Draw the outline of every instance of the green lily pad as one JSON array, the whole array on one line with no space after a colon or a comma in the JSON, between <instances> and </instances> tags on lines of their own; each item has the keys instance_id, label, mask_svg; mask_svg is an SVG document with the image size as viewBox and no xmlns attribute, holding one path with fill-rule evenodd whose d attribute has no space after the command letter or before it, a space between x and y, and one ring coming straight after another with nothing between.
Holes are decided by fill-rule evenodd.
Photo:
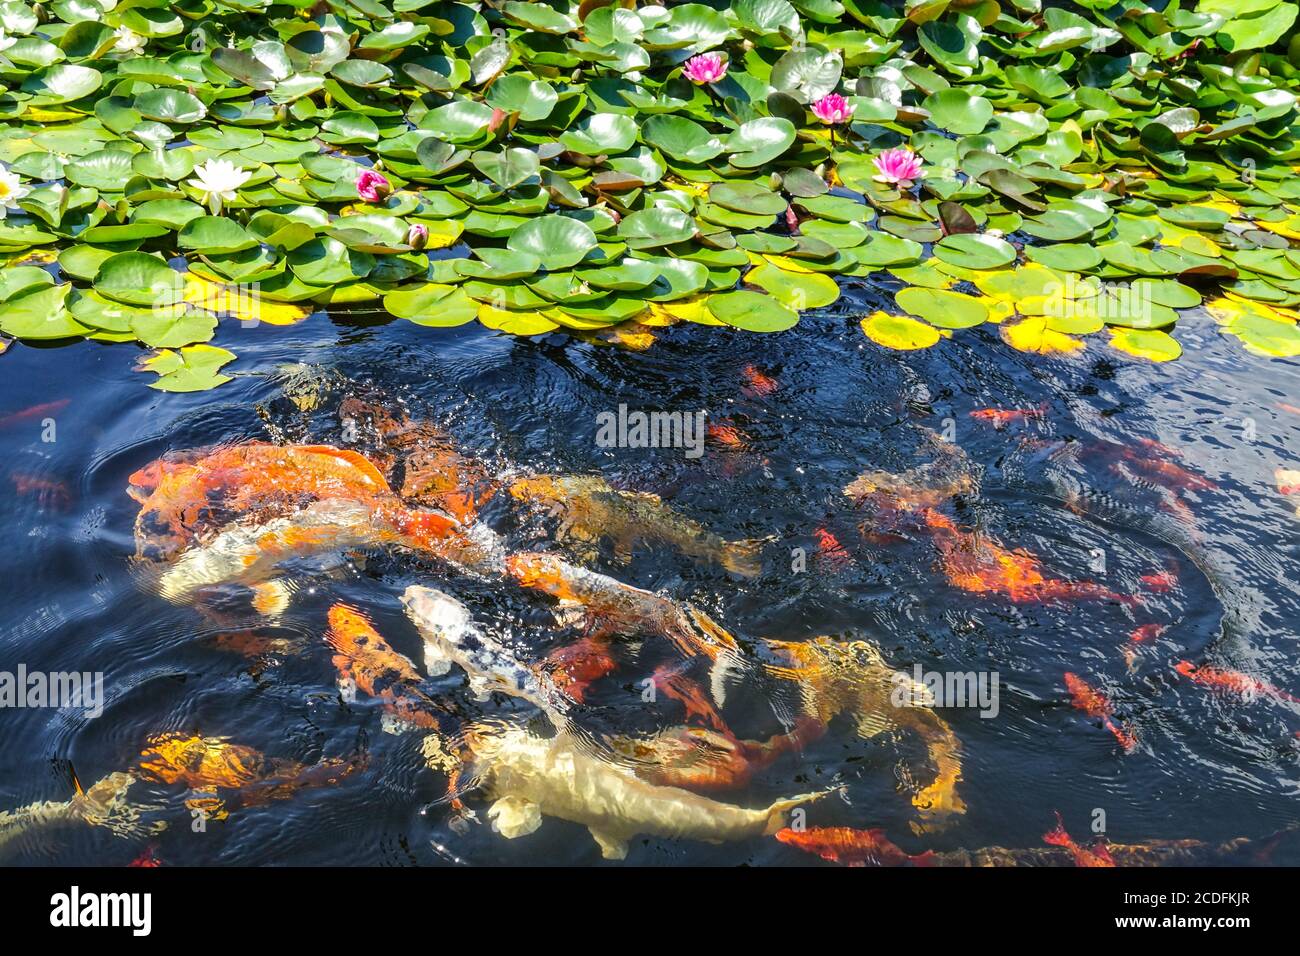
<instances>
[{"instance_id":1,"label":"green lily pad","mask_svg":"<svg viewBox=\"0 0 1300 956\"><path fill-rule=\"evenodd\" d=\"M517 252L528 253L537 257L545 270L555 270L571 268L586 257L589 252L596 247L598 239L591 228L584 223L567 216L552 214L529 220L511 233L507 241L507 248Z\"/></svg>"},{"instance_id":2,"label":"green lily pad","mask_svg":"<svg viewBox=\"0 0 1300 956\"><path fill-rule=\"evenodd\" d=\"M711 295L707 301L707 309L718 320L733 327L754 332L777 332L791 328L798 323L799 316L797 312L768 295L743 290Z\"/></svg>"}]
</instances>

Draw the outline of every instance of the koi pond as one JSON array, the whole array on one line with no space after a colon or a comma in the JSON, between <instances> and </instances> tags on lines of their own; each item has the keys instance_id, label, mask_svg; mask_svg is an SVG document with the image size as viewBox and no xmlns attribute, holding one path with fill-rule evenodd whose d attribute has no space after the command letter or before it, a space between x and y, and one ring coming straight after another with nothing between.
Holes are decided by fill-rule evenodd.
<instances>
[{"instance_id":1,"label":"koi pond","mask_svg":"<svg viewBox=\"0 0 1300 956\"><path fill-rule=\"evenodd\" d=\"M1290 0L710 0L702 2L451 0L0 0L0 513L11 539L0 560L0 861L29 865L514 865L1064 866L1300 865L1300 602L1294 584L1300 509L1300 6Z\"/></svg>"},{"instance_id":2,"label":"koi pond","mask_svg":"<svg viewBox=\"0 0 1300 956\"><path fill-rule=\"evenodd\" d=\"M1097 818L1116 859L1297 863L1296 843L1269 838L1296 825L1300 672L1296 663L1295 508L1274 482L1300 438L1296 365L1241 355L1206 316L1184 324L1197 347L1180 363L1155 367L1096 356L1033 359L980 332L925 352L884 352L852 331L879 293L860 287L782 335L725 337L692 324L662 330L642 352L548 336L520 340L474 326L435 332L369 315L315 317L290 329L222 327L219 340L242 356L222 389L188 396L141 389L128 352L96 343L11 350L0 390L0 436L5 450L4 657L8 671L103 674L102 714L79 707L4 708L3 805L60 802L116 772L136 775L125 798L141 815L115 828L34 823L4 848L12 863L411 864L600 863L603 854L583 823L603 791L541 794L542 822L530 833L500 796L474 789L471 767L449 801L450 756L467 728L553 740L548 714L575 727L574 754L650 784L641 797L661 836L613 832L631 864L816 864L796 843L700 808L650 807L671 783L723 804L753 809L807 793L806 827L883 830L868 859L898 862L900 854L952 862L987 851L1021 862L1070 863L1070 849L1044 843L1059 810L1075 851L1090 852ZM176 528L136 519L167 483L148 468L178 451L248 448L251 443L358 450L387 471L395 490L477 494L476 517L508 555L546 552L704 615L680 633L647 601L588 615L541 589L547 579L384 543L352 542L334 554L291 555L261 580L282 582L278 596L229 582L169 601L150 555ZM432 587L465 606L481 637L538 679L542 699L495 681L516 676L467 649L466 666L430 667L431 632L404 595L410 586ZM704 450L606 446L598 432L619 409L705 412ZM950 701L932 675L972 675L970 698ZM896 707L894 670L907 675L909 705ZM436 473L421 470L418 454L447 452ZM703 619L736 638L721 654ZM217 475L199 509L223 498ZM938 696L911 695L917 679Z\"/></svg>"}]
</instances>

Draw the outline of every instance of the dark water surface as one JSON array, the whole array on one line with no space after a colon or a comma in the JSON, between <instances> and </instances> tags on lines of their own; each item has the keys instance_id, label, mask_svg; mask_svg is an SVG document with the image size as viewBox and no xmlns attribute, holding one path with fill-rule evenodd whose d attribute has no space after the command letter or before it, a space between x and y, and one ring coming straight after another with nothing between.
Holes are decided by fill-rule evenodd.
<instances>
[{"instance_id":1,"label":"dark water surface","mask_svg":"<svg viewBox=\"0 0 1300 956\"><path fill-rule=\"evenodd\" d=\"M236 380L204 395L167 395L148 389L132 346L13 347L0 361L0 528L0 669L104 671L107 702L98 720L70 710L0 709L0 808L69 797L69 761L84 784L131 765L152 735L168 731L216 735L300 762L367 751L368 767L338 784L237 813L195 834L179 788L138 784L132 796L167 804L156 854L171 864L277 864L601 863L586 829L549 817L534 835L507 842L484 824L455 833L439 800L446 780L423 765L419 734L386 734L373 701L341 702L323 633L327 608L339 599L366 610L393 647L420 662L420 640L397 601L406 585L422 581L455 593L535 659L574 637L543 626L545 601L510 584L467 582L393 552L306 580L273 632L290 650L253 660L218 646L213 622L151 594L131 568L135 503L125 493L129 473L169 450L247 439L341 442L337 403L355 385L376 386L419 418L432 418L497 470L600 474L620 488L653 491L725 538L769 538L762 577L747 582L655 549L622 566L606 551L597 569L696 603L733 631L797 641L823 634L874 640L895 668L1000 673L1000 714L984 720L974 708L941 710L963 744L962 814L943 831L916 837L905 766L924 766L915 744L889 734L862 740L845 718L801 755L780 760L730 800L750 806L842 782L845 793L808 809L810 824L881 827L907 850L1039 846L1058 809L1081 842L1098 808L1113 842L1260 837L1300 821L1300 706L1214 693L1173 671L1178 659L1236 669L1300 695L1300 597L1296 585L1300 516L1274 486L1273 470L1300 462L1300 404L1300 363L1250 357L1204 318L1179 322L1185 358L1162 366L1126 361L1094 336L1082 356L1058 361L1011 352L986 328L918 353L887 353L866 341L856 324L866 307L849 296L785 334L762 336L690 326L664 330L653 349L639 353L557 337L522 341L471 326L446 331L318 316L292 328L223 326L217 343L237 351ZM1020 603L950 586L926 536L863 542L843 486L868 468L900 472L916 465L927 427L947 434L982 473L979 492L944 508L962 526L1038 555L1053 577L1092 580L1141 602ZM623 403L636 410L700 410L740 427L751 442L746 452L597 448L596 416ZM637 838L627 860L637 864L814 864L815 859L768 838L723 845ZM5 862L122 865L139 855L144 843L86 827L64 828L9 853ZM643 704L636 661L603 681L590 716L599 728L639 731L682 722L678 703ZM1140 739L1129 755L1098 722L1068 705L1066 670L1104 691ZM286 363L320 366L336 377L316 410L302 413L282 394ZM1122 450L1176 463L1218 486L1176 495L1122 460ZM514 547L546 547L541 524L512 511L504 494L484 514ZM472 703L458 668L432 687L490 716L527 715L516 702ZM1046 415L997 430L968 415L980 407L1031 408L1045 403ZM1168 628L1127 666L1121 650L1133 628L1152 622ZM852 555L842 568L816 558L818 528L832 532ZM780 386L765 396L748 387L744 369L752 364ZM1172 569L1178 586L1156 594L1139 578ZM64 399L67 406L14 422L5 415ZM1102 439L1116 444L1108 454L1071 454ZM793 548L810 554L807 571L792 571ZM44 417L55 419L56 441L41 440ZM1139 445L1150 438L1182 454Z\"/></svg>"}]
</instances>

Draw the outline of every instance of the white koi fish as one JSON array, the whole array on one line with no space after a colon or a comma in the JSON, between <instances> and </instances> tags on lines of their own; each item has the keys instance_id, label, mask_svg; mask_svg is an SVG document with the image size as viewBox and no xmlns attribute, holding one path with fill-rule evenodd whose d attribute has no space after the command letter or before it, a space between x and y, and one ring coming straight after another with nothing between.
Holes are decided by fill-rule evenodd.
<instances>
[{"instance_id":1,"label":"white koi fish","mask_svg":"<svg viewBox=\"0 0 1300 956\"><path fill-rule=\"evenodd\" d=\"M137 781L130 773L116 772L107 776L86 791L80 789L68 802L41 801L10 811L0 811L0 855L23 837L38 831L79 823L105 828L121 837L142 836L165 828L165 823L158 822L150 826L142 822L141 815L153 809L126 802L127 790Z\"/></svg>"}]
</instances>

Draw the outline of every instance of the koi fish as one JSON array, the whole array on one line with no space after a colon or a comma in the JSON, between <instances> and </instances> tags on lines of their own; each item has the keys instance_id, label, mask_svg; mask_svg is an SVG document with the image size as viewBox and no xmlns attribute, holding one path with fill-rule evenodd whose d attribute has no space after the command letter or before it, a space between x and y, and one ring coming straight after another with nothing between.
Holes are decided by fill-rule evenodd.
<instances>
[{"instance_id":1,"label":"koi fish","mask_svg":"<svg viewBox=\"0 0 1300 956\"><path fill-rule=\"evenodd\" d=\"M137 470L129 478L128 493L142 506L135 525L139 555L167 559L199 538L236 519L259 516L263 518L278 517L309 503L328 500L401 506L375 465L359 453L326 446L280 446L255 441L241 444L172 452Z\"/></svg>"},{"instance_id":2,"label":"koi fish","mask_svg":"<svg viewBox=\"0 0 1300 956\"><path fill-rule=\"evenodd\" d=\"M940 553L943 570L951 585L972 593L998 593L1017 603L1069 600L1109 600L1129 604L1135 603L1135 599L1087 581L1073 582L1044 577L1039 560L1026 551L1005 549L985 536L959 530L950 518L932 509L924 509L922 516Z\"/></svg>"},{"instance_id":3,"label":"koi fish","mask_svg":"<svg viewBox=\"0 0 1300 956\"><path fill-rule=\"evenodd\" d=\"M762 397L770 395L777 391L780 386L778 381L751 364L745 367L742 374L747 384L741 391L751 397Z\"/></svg>"},{"instance_id":4,"label":"koi fish","mask_svg":"<svg viewBox=\"0 0 1300 956\"><path fill-rule=\"evenodd\" d=\"M145 814L154 812L155 808L128 802L125 796L137 780L130 773L116 772L108 775L87 790L83 790L74 777L75 793L71 799L62 802L46 801L38 802L13 810L0 811L0 855L20 846L27 838L48 830L71 824L84 824L105 829L119 837L132 838L158 832L167 826L163 821L147 824L141 819Z\"/></svg>"},{"instance_id":5,"label":"koi fish","mask_svg":"<svg viewBox=\"0 0 1300 956\"><path fill-rule=\"evenodd\" d=\"M887 664L876 645L863 641L840 642L824 636L801 642L766 640L761 644L767 674L796 683L802 695L802 714L825 726L842 713L853 719L858 735L866 740L888 732L909 731L923 741L934 773L932 781L913 794L912 801L921 819L911 825L916 832L941 828L967 809L956 789L961 777L961 744L949 725L931 709L933 701L925 687Z\"/></svg>"},{"instance_id":6,"label":"koi fish","mask_svg":"<svg viewBox=\"0 0 1300 956\"><path fill-rule=\"evenodd\" d=\"M859 529L868 541L889 538L890 533L902 520L930 508L936 508L958 496L978 494L979 488L979 470L955 443L944 440L938 433L923 429L923 447L933 454L932 460L900 473L877 470L868 470L844 487L843 492L860 509L868 508L871 516Z\"/></svg>"},{"instance_id":7,"label":"koi fish","mask_svg":"<svg viewBox=\"0 0 1300 956\"><path fill-rule=\"evenodd\" d=\"M604 538L612 541L617 559L626 563L641 544L665 544L702 563L716 563L739 575L751 577L761 574L760 544L753 542L728 542L710 532L701 525L677 513L658 496L650 493L619 491L597 476L540 476L520 479L510 485L509 492L514 499L546 510L562 520L557 537L567 542L591 547Z\"/></svg>"},{"instance_id":8,"label":"koi fish","mask_svg":"<svg viewBox=\"0 0 1300 956\"><path fill-rule=\"evenodd\" d=\"M1129 668L1133 669L1136 659L1138 645L1151 642L1161 635L1167 629L1166 625L1150 623L1136 627L1130 632L1127 642L1122 651L1123 656Z\"/></svg>"},{"instance_id":9,"label":"koi fish","mask_svg":"<svg viewBox=\"0 0 1300 956\"><path fill-rule=\"evenodd\" d=\"M1163 571L1140 576L1140 580L1146 589L1154 593L1165 593L1178 586L1178 578L1170 571Z\"/></svg>"},{"instance_id":10,"label":"koi fish","mask_svg":"<svg viewBox=\"0 0 1300 956\"><path fill-rule=\"evenodd\" d=\"M130 868L157 868L163 866L163 861L158 855L158 849L156 845L150 844L133 860L126 865Z\"/></svg>"},{"instance_id":11,"label":"koi fish","mask_svg":"<svg viewBox=\"0 0 1300 956\"><path fill-rule=\"evenodd\" d=\"M1275 405L1280 409L1290 413L1300 415L1300 407L1284 402L1279 402Z\"/></svg>"},{"instance_id":12,"label":"koi fish","mask_svg":"<svg viewBox=\"0 0 1300 956\"><path fill-rule=\"evenodd\" d=\"M683 675L681 665L672 665L664 664L655 670L651 679L656 690L661 691L670 698L683 704L685 708L685 718L688 722L693 717L697 717L721 733L729 733L728 728L720 716L705 697L699 685Z\"/></svg>"},{"instance_id":13,"label":"koi fish","mask_svg":"<svg viewBox=\"0 0 1300 956\"><path fill-rule=\"evenodd\" d=\"M1090 716L1101 720L1103 725L1117 740L1126 752L1132 752L1137 747L1137 739L1131 731L1116 724L1112 719L1114 713L1113 706L1108 698L1071 672L1065 672L1064 681L1072 699L1072 706Z\"/></svg>"},{"instance_id":14,"label":"koi fish","mask_svg":"<svg viewBox=\"0 0 1300 956\"><path fill-rule=\"evenodd\" d=\"M1277 468L1275 472L1275 480L1280 494L1285 495L1300 494L1300 470Z\"/></svg>"},{"instance_id":15,"label":"koi fish","mask_svg":"<svg viewBox=\"0 0 1300 956\"><path fill-rule=\"evenodd\" d=\"M17 495L35 495L40 508L65 511L72 505L73 493L65 482L14 472L11 476Z\"/></svg>"},{"instance_id":16,"label":"koi fish","mask_svg":"<svg viewBox=\"0 0 1300 956\"><path fill-rule=\"evenodd\" d=\"M932 849L917 855L910 855L886 838L884 829L865 830L842 827L819 828L813 827L802 830L784 829L775 834L776 840L806 852L814 854L827 861L841 863L851 867L875 866L890 867L908 866L921 867L932 867L935 854Z\"/></svg>"},{"instance_id":17,"label":"koi fish","mask_svg":"<svg viewBox=\"0 0 1300 956\"><path fill-rule=\"evenodd\" d=\"M248 520L232 523L206 543L187 549L159 576L159 594L176 604L191 602L202 588L231 583L254 585L267 582L283 563L392 544L446 560L467 568L492 568L499 559L499 547L490 531L478 524L466 528L450 516L434 511L401 510L397 513L378 511L352 500L323 500L288 515L264 521Z\"/></svg>"},{"instance_id":18,"label":"koi fish","mask_svg":"<svg viewBox=\"0 0 1300 956\"><path fill-rule=\"evenodd\" d=\"M1100 868L1115 867L1116 863L1109 851L1103 838L1099 837L1091 848L1086 848L1074 842L1065 829L1061 815L1057 811L1056 816L1057 823L1055 828L1043 835L1043 839L1048 845L1063 847L1071 853L1076 867Z\"/></svg>"},{"instance_id":19,"label":"koi fish","mask_svg":"<svg viewBox=\"0 0 1300 956\"><path fill-rule=\"evenodd\" d=\"M811 718L799 717L791 733L775 735L766 741L742 740L730 734L697 727L678 727L660 732L647 739L620 738L614 741L615 749L632 759L637 776L657 785L677 787L701 793L747 788L757 773L770 766L782 756L800 750L825 732L825 725Z\"/></svg>"},{"instance_id":20,"label":"koi fish","mask_svg":"<svg viewBox=\"0 0 1300 956\"><path fill-rule=\"evenodd\" d=\"M664 596L625 584L607 576L568 564L554 555L535 552L520 552L506 558L507 573L523 586L545 592L560 600L584 608L588 618L589 636L631 635L650 632L666 637L686 658L702 655L714 662L711 690L714 701L720 705L729 673L742 666L742 653L735 638L703 612L689 604L679 604Z\"/></svg>"},{"instance_id":21,"label":"koi fish","mask_svg":"<svg viewBox=\"0 0 1300 956\"><path fill-rule=\"evenodd\" d=\"M1299 698L1264 681L1235 670L1203 666L1198 667L1185 660L1180 660L1175 666L1176 671L1197 683L1212 689L1233 693L1248 698L1260 696L1291 703L1300 703Z\"/></svg>"},{"instance_id":22,"label":"koi fish","mask_svg":"<svg viewBox=\"0 0 1300 956\"><path fill-rule=\"evenodd\" d=\"M1177 456L1178 452L1150 439L1138 439L1140 450L1131 446L1122 446L1122 456L1127 465L1140 474L1172 491L1204 491L1217 489L1218 485L1211 480L1195 473L1165 458L1153 457L1153 453L1171 456Z\"/></svg>"},{"instance_id":23,"label":"koi fish","mask_svg":"<svg viewBox=\"0 0 1300 956\"><path fill-rule=\"evenodd\" d=\"M412 420L403 413L395 415L384 407L355 398L347 398L340 404L339 417L345 423L365 423L375 432L385 451L395 455L403 478L396 492L403 500L445 511L465 523L473 519L484 504L495 494L496 488L482 463L461 453L450 436L432 422Z\"/></svg>"},{"instance_id":24,"label":"koi fish","mask_svg":"<svg viewBox=\"0 0 1300 956\"><path fill-rule=\"evenodd\" d=\"M535 832L548 815L586 826L606 859L625 859L630 839L638 835L717 842L742 840L773 833L784 826L789 812L832 791L805 794L777 801L762 809L748 809L722 803L680 788L659 786L640 779L631 769L602 760L575 746L566 735L543 739L521 728L509 725L499 728L477 727L464 734L474 776L493 802L487 813L494 830L509 840Z\"/></svg>"},{"instance_id":25,"label":"koi fish","mask_svg":"<svg viewBox=\"0 0 1300 956\"><path fill-rule=\"evenodd\" d=\"M138 759L136 771L143 779L160 784L182 784L198 796L188 804L207 809L218 819L225 818L231 809L264 805L269 802L288 798L301 789L334 785L367 765L364 753L348 758L325 758L315 764L307 765L295 761L268 757L251 747L230 743L226 737L206 737L173 733L153 737Z\"/></svg>"},{"instance_id":26,"label":"koi fish","mask_svg":"<svg viewBox=\"0 0 1300 956\"><path fill-rule=\"evenodd\" d=\"M16 425L53 416L70 405L70 399L62 399L35 405L19 411L0 416L0 429L12 427Z\"/></svg>"},{"instance_id":27,"label":"koi fish","mask_svg":"<svg viewBox=\"0 0 1300 956\"><path fill-rule=\"evenodd\" d=\"M1031 420L1043 419L1048 409L1048 404L1045 402L1034 408L1024 409L1009 409L987 408L970 411L969 416L977 421L988 422L997 430L1002 430L1009 424Z\"/></svg>"},{"instance_id":28,"label":"koi fish","mask_svg":"<svg viewBox=\"0 0 1300 956\"><path fill-rule=\"evenodd\" d=\"M617 669L617 663L609 651L609 641L590 638L583 638L571 644L555 649L543 661L541 667L561 692L579 703L583 703L588 686Z\"/></svg>"},{"instance_id":29,"label":"koi fish","mask_svg":"<svg viewBox=\"0 0 1300 956\"><path fill-rule=\"evenodd\" d=\"M849 553L832 532L822 526L815 530L814 535L817 541L818 556L832 572L839 572L853 562Z\"/></svg>"},{"instance_id":30,"label":"koi fish","mask_svg":"<svg viewBox=\"0 0 1300 956\"><path fill-rule=\"evenodd\" d=\"M383 701L385 710L400 726L439 729L440 722L435 712L448 709L433 700L419 688L422 678L409 659L392 649L367 618L359 612L343 604L335 604L329 609L326 640L336 652L332 660L341 681L349 681L369 696Z\"/></svg>"},{"instance_id":31,"label":"koi fish","mask_svg":"<svg viewBox=\"0 0 1300 956\"><path fill-rule=\"evenodd\" d=\"M739 427L729 423L713 422L706 426L706 437L713 442L726 449L733 451L745 451L749 449L751 443L749 438Z\"/></svg>"},{"instance_id":32,"label":"koi fish","mask_svg":"<svg viewBox=\"0 0 1300 956\"><path fill-rule=\"evenodd\" d=\"M520 661L509 647L486 634L473 623L468 607L443 592L428 587L410 586L403 594L402 601L408 617L416 626L424 640L426 668L432 677L446 674L454 663L466 672L471 691L482 701L494 691L526 701L546 713L557 728L565 726L568 702L546 675Z\"/></svg>"}]
</instances>

